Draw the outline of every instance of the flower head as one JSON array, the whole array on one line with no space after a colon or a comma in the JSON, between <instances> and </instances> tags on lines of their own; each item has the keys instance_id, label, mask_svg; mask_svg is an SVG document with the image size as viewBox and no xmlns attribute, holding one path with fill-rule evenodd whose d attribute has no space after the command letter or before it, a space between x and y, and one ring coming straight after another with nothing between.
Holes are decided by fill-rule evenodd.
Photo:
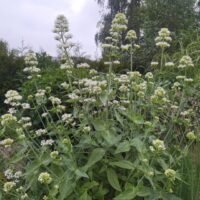
<instances>
[{"instance_id":1,"label":"flower head","mask_svg":"<svg viewBox=\"0 0 200 200\"><path fill-rule=\"evenodd\" d=\"M52 181L52 179L49 173L45 172L44 172L40 173L40 174L38 178L38 181L43 184L47 184L47 185L51 183Z\"/></svg>"}]
</instances>

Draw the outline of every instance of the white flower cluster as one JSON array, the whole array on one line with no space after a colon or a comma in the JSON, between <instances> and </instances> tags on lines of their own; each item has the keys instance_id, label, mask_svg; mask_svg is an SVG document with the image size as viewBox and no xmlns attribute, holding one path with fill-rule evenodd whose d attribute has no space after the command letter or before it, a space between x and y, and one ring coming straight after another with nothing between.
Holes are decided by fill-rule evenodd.
<instances>
[{"instance_id":1,"label":"white flower cluster","mask_svg":"<svg viewBox=\"0 0 200 200\"><path fill-rule=\"evenodd\" d=\"M90 67L90 65L86 63L80 63L82 64L78 64L77 67L78 68L82 68L89 69Z\"/></svg>"},{"instance_id":2,"label":"white flower cluster","mask_svg":"<svg viewBox=\"0 0 200 200\"><path fill-rule=\"evenodd\" d=\"M150 146L150 150L153 152L156 151L161 152L166 150L166 148L164 143L165 142L159 139L156 139L152 141L153 146Z\"/></svg>"},{"instance_id":3,"label":"white flower cluster","mask_svg":"<svg viewBox=\"0 0 200 200\"><path fill-rule=\"evenodd\" d=\"M130 30L127 32L126 39L132 41L133 41L137 39L137 36L135 31L134 30Z\"/></svg>"},{"instance_id":4,"label":"white flower cluster","mask_svg":"<svg viewBox=\"0 0 200 200\"><path fill-rule=\"evenodd\" d=\"M79 81L79 84L84 86L83 91L90 94L97 95L102 93L102 88L105 88L107 86L107 82L105 81L100 81L88 79L83 79Z\"/></svg>"},{"instance_id":5,"label":"white flower cluster","mask_svg":"<svg viewBox=\"0 0 200 200\"><path fill-rule=\"evenodd\" d=\"M60 66L60 69L64 70L68 70L73 68L71 64L70 66L67 62L63 64Z\"/></svg>"},{"instance_id":6,"label":"white flower cluster","mask_svg":"<svg viewBox=\"0 0 200 200\"><path fill-rule=\"evenodd\" d=\"M61 117L63 122L67 124L71 123L72 121L73 123L73 119L72 114L68 114L66 113L61 116L63 117Z\"/></svg>"},{"instance_id":7,"label":"white flower cluster","mask_svg":"<svg viewBox=\"0 0 200 200\"><path fill-rule=\"evenodd\" d=\"M4 185L3 189L6 193L10 192L13 188L14 187L16 186L16 183L12 181L4 183Z\"/></svg>"},{"instance_id":8,"label":"white flower cluster","mask_svg":"<svg viewBox=\"0 0 200 200\"><path fill-rule=\"evenodd\" d=\"M163 48L169 47L171 45L168 43L172 41L172 38L170 36L171 33L170 32L168 29L169 28L163 28L159 31L158 35L160 36L156 37L155 42L156 40L156 46Z\"/></svg>"},{"instance_id":9,"label":"white flower cluster","mask_svg":"<svg viewBox=\"0 0 200 200\"><path fill-rule=\"evenodd\" d=\"M41 104L46 102L46 90L42 89L37 90L37 93L35 95L36 100L37 104Z\"/></svg>"},{"instance_id":10,"label":"white flower cluster","mask_svg":"<svg viewBox=\"0 0 200 200\"><path fill-rule=\"evenodd\" d=\"M156 67L160 64L159 63L155 61L152 61L151 63L151 67L155 68Z\"/></svg>"},{"instance_id":11,"label":"white flower cluster","mask_svg":"<svg viewBox=\"0 0 200 200\"><path fill-rule=\"evenodd\" d=\"M33 75L37 75L38 77L41 76L37 74L41 71L37 66L38 64L37 58L35 53L31 52L30 52L26 54L25 59L25 63L27 66L23 71L28 73L31 75L28 77L29 79L32 78Z\"/></svg>"},{"instance_id":12,"label":"white flower cluster","mask_svg":"<svg viewBox=\"0 0 200 200\"><path fill-rule=\"evenodd\" d=\"M115 36L115 34L120 33L126 30L127 29L127 25L128 21L124 13L120 13L116 14L114 19L113 19L110 32L112 36Z\"/></svg>"},{"instance_id":13,"label":"white flower cluster","mask_svg":"<svg viewBox=\"0 0 200 200\"><path fill-rule=\"evenodd\" d=\"M41 146L52 146L54 144L54 140L50 139L46 139L48 140L42 140L41 142Z\"/></svg>"},{"instance_id":14,"label":"white flower cluster","mask_svg":"<svg viewBox=\"0 0 200 200\"><path fill-rule=\"evenodd\" d=\"M52 96L50 96L49 99L53 105L60 105L62 103L60 99L56 97Z\"/></svg>"},{"instance_id":15,"label":"white flower cluster","mask_svg":"<svg viewBox=\"0 0 200 200\"><path fill-rule=\"evenodd\" d=\"M31 127L32 125L31 118L29 117L21 117L21 118L18 122L23 125L21 126L26 129L27 128Z\"/></svg>"},{"instance_id":16,"label":"white flower cluster","mask_svg":"<svg viewBox=\"0 0 200 200\"><path fill-rule=\"evenodd\" d=\"M70 49L75 45L69 40L73 37L71 36L73 35L69 34L68 22L67 18L63 15L60 15L56 18L53 32L56 34L55 38L59 43L57 46L60 51L61 55L61 60L62 60L66 63L62 65L61 64L61 69L69 69L73 66L73 62L71 58L70 57Z\"/></svg>"},{"instance_id":17,"label":"white flower cluster","mask_svg":"<svg viewBox=\"0 0 200 200\"><path fill-rule=\"evenodd\" d=\"M11 146L14 142L14 140L10 138L7 138L5 139L1 141L0 140L0 145L4 146L6 148Z\"/></svg>"},{"instance_id":18,"label":"white flower cluster","mask_svg":"<svg viewBox=\"0 0 200 200\"><path fill-rule=\"evenodd\" d=\"M64 32L68 32L69 30L68 26L68 22L67 18L63 15L59 15L56 20L55 23L53 32L56 33ZM61 38L57 36L56 37L55 39L57 40L60 40Z\"/></svg>"},{"instance_id":19,"label":"white flower cluster","mask_svg":"<svg viewBox=\"0 0 200 200\"><path fill-rule=\"evenodd\" d=\"M40 173L40 174L38 178L38 181L43 184L47 184L47 185L51 183L52 181L52 179L49 173L45 172L44 172Z\"/></svg>"},{"instance_id":20,"label":"white flower cluster","mask_svg":"<svg viewBox=\"0 0 200 200\"><path fill-rule=\"evenodd\" d=\"M172 169L166 169L164 173L167 178L169 178L169 180L174 181L176 178L176 171Z\"/></svg>"},{"instance_id":21,"label":"white flower cluster","mask_svg":"<svg viewBox=\"0 0 200 200\"><path fill-rule=\"evenodd\" d=\"M183 56L180 61L178 67L178 68L182 69L192 67L194 67L194 65L191 57L189 56Z\"/></svg>"},{"instance_id":22,"label":"white flower cluster","mask_svg":"<svg viewBox=\"0 0 200 200\"><path fill-rule=\"evenodd\" d=\"M47 130L45 129L39 129L35 131L35 133L37 136L41 136L46 134L47 132Z\"/></svg>"},{"instance_id":23,"label":"white flower cluster","mask_svg":"<svg viewBox=\"0 0 200 200\"><path fill-rule=\"evenodd\" d=\"M154 92L154 95L151 96L151 101L156 104L162 104L164 105L165 103L169 103L169 101L166 97L166 91L163 89L165 88L159 87L158 86Z\"/></svg>"},{"instance_id":24,"label":"white flower cluster","mask_svg":"<svg viewBox=\"0 0 200 200\"><path fill-rule=\"evenodd\" d=\"M1 116L1 124L2 126L6 126L14 122L17 122L17 118L11 114L5 114Z\"/></svg>"},{"instance_id":25,"label":"white flower cluster","mask_svg":"<svg viewBox=\"0 0 200 200\"><path fill-rule=\"evenodd\" d=\"M4 103L8 104L12 106L16 106L20 105L20 101L22 100L22 96L20 95L19 94L17 91L13 90L8 90L10 91L7 91L5 95L6 99L5 99Z\"/></svg>"},{"instance_id":26,"label":"white flower cluster","mask_svg":"<svg viewBox=\"0 0 200 200\"><path fill-rule=\"evenodd\" d=\"M12 169L6 169L8 170L4 171L4 174L7 179L8 180L12 180L17 183L18 181L19 183L19 179L22 175L22 172L20 171L18 171L14 173Z\"/></svg>"}]
</instances>

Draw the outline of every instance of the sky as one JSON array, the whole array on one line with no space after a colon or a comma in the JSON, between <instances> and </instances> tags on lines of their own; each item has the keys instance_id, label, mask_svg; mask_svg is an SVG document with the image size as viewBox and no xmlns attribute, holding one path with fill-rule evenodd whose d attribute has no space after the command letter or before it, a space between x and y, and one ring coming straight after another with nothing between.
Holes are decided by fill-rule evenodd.
<instances>
[{"instance_id":1,"label":"sky","mask_svg":"<svg viewBox=\"0 0 200 200\"><path fill-rule=\"evenodd\" d=\"M56 42L54 39L54 34L52 31L54 26L54 22L56 18L59 14L64 14L67 18L69 22L69 26L70 32L73 36L73 42L77 42L81 44L82 48L81 51L94 58L98 56L99 52L96 47L94 38L97 31L97 24L100 19L99 8L95 0L0 0L0 39L6 40L9 44L10 48L16 48L20 47L23 39L25 45L29 46L35 51L39 51L42 49L52 56L57 56Z\"/></svg>"}]
</instances>

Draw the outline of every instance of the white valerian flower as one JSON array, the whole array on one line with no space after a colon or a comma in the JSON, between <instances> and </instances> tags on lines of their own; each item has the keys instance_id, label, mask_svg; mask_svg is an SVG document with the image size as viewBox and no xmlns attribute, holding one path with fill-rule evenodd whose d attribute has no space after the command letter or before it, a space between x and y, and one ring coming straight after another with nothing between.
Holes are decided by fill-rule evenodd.
<instances>
[{"instance_id":1,"label":"white valerian flower","mask_svg":"<svg viewBox=\"0 0 200 200\"><path fill-rule=\"evenodd\" d=\"M129 77L127 75L123 74L122 75L121 74L119 78L115 78L114 80L116 80L121 83L129 83L130 81L129 82Z\"/></svg>"},{"instance_id":2,"label":"white valerian flower","mask_svg":"<svg viewBox=\"0 0 200 200\"><path fill-rule=\"evenodd\" d=\"M124 13L117 13L114 18L112 22L111 28L111 32L115 32L115 33L117 32L121 32L126 30L127 29L127 25L128 21L126 18L126 17Z\"/></svg>"},{"instance_id":3,"label":"white valerian flower","mask_svg":"<svg viewBox=\"0 0 200 200\"><path fill-rule=\"evenodd\" d=\"M169 36L171 35L170 31L166 28L162 28L159 32L158 34L158 38L157 36L155 40L156 42L156 46L163 48L169 47L171 45L168 43L172 41L172 38Z\"/></svg>"},{"instance_id":4,"label":"white valerian flower","mask_svg":"<svg viewBox=\"0 0 200 200\"><path fill-rule=\"evenodd\" d=\"M165 65L167 67L173 67L175 64L172 62L166 62Z\"/></svg>"},{"instance_id":5,"label":"white valerian flower","mask_svg":"<svg viewBox=\"0 0 200 200\"><path fill-rule=\"evenodd\" d=\"M133 30L129 30L126 36L126 39L132 41L137 39L137 36L135 31Z\"/></svg>"},{"instance_id":6,"label":"white valerian flower","mask_svg":"<svg viewBox=\"0 0 200 200\"><path fill-rule=\"evenodd\" d=\"M153 79L153 74L150 72L149 72L145 74L145 78L149 79Z\"/></svg>"},{"instance_id":7,"label":"white valerian flower","mask_svg":"<svg viewBox=\"0 0 200 200\"><path fill-rule=\"evenodd\" d=\"M191 131L187 133L186 136L187 139L193 141L197 139L197 137L194 132L195 131Z\"/></svg>"},{"instance_id":8,"label":"white valerian flower","mask_svg":"<svg viewBox=\"0 0 200 200\"><path fill-rule=\"evenodd\" d=\"M174 82L173 87L172 85L172 89L176 89L180 90L182 85L178 82Z\"/></svg>"},{"instance_id":9,"label":"white valerian flower","mask_svg":"<svg viewBox=\"0 0 200 200\"><path fill-rule=\"evenodd\" d=\"M67 64L69 63L65 63L61 65L60 68L60 69L64 70L68 70L73 68L72 65Z\"/></svg>"},{"instance_id":10,"label":"white valerian flower","mask_svg":"<svg viewBox=\"0 0 200 200\"><path fill-rule=\"evenodd\" d=\"M186 76L183 76L179 75L181 76L176 76L177 81L178 80L182 80L186 79Z\"/></svg>"},{"instance_id":11,"label":"white valerian flower","mask_svg":"<svg viewBox=\"0 0 200 200\"><path fill-rule=\"evenodd\" d=\"M68 124L72 122L73 120L72 114L68 114L66 113L62 115L61 118L63 122Z\"/></svg>"},{"instance_id":12,"label":"white valerian flower","mask_svg":"<svg viewBox=\"0 0 200 200\"><path fill-rule=\"evenodd\" d=\"M192 78L186 78L185 77L184 82L190 83L194 81Z\"/></svg>"},{"instance_id":13,"label":"white valerian flower","mask_svg":"<svg viewBox=\"0 0 200 200\"><path fill-rule=\"evenodd\" d=\"M37 90L37 93L35 95L35 96L37 104L40 104L38 105L45 103L46 101L46 90L42 89Z\"/></svg>"},{"instance_id":14,"label":"white valerian flower","mask_svg":"<svg viewBox=\"0 0 200 200\"><path fill-rule=\"evenodd\" d=\"M107 43L101 45L101 47L105 49L112 48L112 44L105 44Z\"/></svg>"},{"instance_id":15,"label":"white valerian flower","mask_svg":"<svg viewBox=\"0 0 200 200\"><path fill-rule=\"evenodd\" d=\"M135 79L141 77L143 75L138 71L134 71L132 72L128 72L128 74L131 79Z\"/></svg>"},{"instance_id":16,"label":"white valerian flower","mask_svg":"<svg viewBox=\"0 0 200 200\"><path fill-rule=\"evenodd\" d=\"M167 178L169 178L169 180L174 181L176 177L176 171L172 169L166 169L164 173Z\"/></svg>"},{"instance_id":17,"label":"white valerian flower","mask_svg":"<svg viewBox=\"0 0 200 200\"><path fill-rule=\"evenodd\" d=\"M120 92L127 92L128 91L128 87L127 86L123 84L123 85L120 86L119 89Z\"/></svg>"},{"instance_id":18,"label":"white valerian flower","mask_svg":"<svg viewBox=\"0 0 200 200\"><path fill-rule=\"evenodd\" d=\"M48 172L44 172L40 173L40 174L38 178L38 181L43 184L47 184L47 185L51 183L52 181L53 180Z\"/></svg>"},{"instance_id":19,"label":"white valerian flower","mask_svg":"<svg viewBox=\"0 0 200 200\"><path fill-rule=\"evenodd\" d=\"M11 180L13 177L14 176L13 171L12 169L8 169L5 171L4 172L5 177L9 180Z\"/></svg>"},{"instance_id":20,"label":"white valerian flower","mask_svg":"<svg viewBox=\"0 0 200 200\"><path fill-rule=\"evenodd\" d=\"M48 140L42 140L41 142L41 146L52 146L54 142L54 140L50 139L46 139Z\"/></svg>"},{"instance_id":21,"label":"white valerian flower","mask_svg":"<svg viewBox=\"0 0 200 200\"><path fill-rule=\"evenodd\" d=\"M95 103L96 101L96 99L94 98L87 98L83 99L83 102L88 103Z\"/></svg>"},{"instance_id":22,"label":"white valerian flower","mask_svg":"<svg viewBox=\"0 0 200 200\"><path fill-rule=\"evenodd\" d=\"M53 159L54 159L58 158L59 152L58 151L54 151L50 153L50 157Z\"/></svg>"},{"instance_id":23,"label":"white valerian flower","mask_svg":"<svg viewBox=\"0 0 200 200\"><path fill-rule=\"evenodd\" d=\"M159 63L155 61L152 61L151 64L152 67L157 67Z\"/></svg>"},{"instance_id":24,"label":"white valerian flower","mask_svg":"<svg viewBox=\"0 0 200 200\"><path fill-rule=\"evenodd\" d=\"M48 116L48 113L45 112L44 114L43 112L41 116L44 118Z\"/></svg>"},{"instance_id":25,"label":"white valerian flower","mask_svg":"<svg viewBox=\"0 0 200 200\"><path fill-rule=\"evenodd\" d=\"M70 50L74 47L74 43L73 43L70 41L72 37L72 36L69 32L69 26L67 18L63 15L60 15L56 18L53 32L56 34L55 39L60 43L57 45L61 55L61 59L69 68L63 67L60 68L63 69L67 69L71 68L74 65L72 60L70 57Z\"/></svg>"},{"instance_id":26,"label":"white valerian flower","mask_svg":"<svg viewBox=\"0 0 200 200\"><path fill-rule=\"evenodd\" d=\"M61 85L66 91L68 89L70 85L65 82L64 81Z\"/></svg>"},{"instance_id":27,"label":"white valerian flower","mask_svg":"<svg viewBox=\"0 0 200 200\"><path fill-rule=\"evenodd\" d=\"M182 68L194 67L194 65L191 57L186 55L187 56L183 56L180 61L178 67L179 68L184 69Z\"/></svg>"},{"instance_id":28,"label":"white valerian flower","mask_svg":"<svg viewBox=\"0 0 200 200\"><path fill-rule=\"evenodd\" d=\"M25 59L25 64L28 66L22 71L29 73L31 78L32 78L33 75L38 75L38 74L41 70L37 67L38 63L36 55L34 52L30 52L26 54Z\"/></svg>"},{"instance_id":29,"label":"white valerian flower","mask_svg":"<svg viewBox=\"0 0 200 200\"><path fill-rule=\"evenodd\" d=\"M21 105L24 110L29 109L30 109L30 104L28 103L22 103Z\"/></svg>"},{"instance_id":30,"label":"white valerian flower","mask_svg":"<svg viewBox=\"0 0 200 200\"><path fill-rule=\"evenodd\" d=\"M13 108L9 108L8 111L8 113L13 114L14 114L18 111L16 109L12 107Z\"/></svg>"},{"instance_id":31,"label":"white valerian flower","mask_svg":"<svg viewBox=\"0 0 200 200\"><path fill-rule=\"evenodd\" d=\"M128 51L131 47L131 45L129 44L125 45L121 45L121 49L125 51Z\"/></svg>"},{"instance_id":32,"label":"white valerian flower","mask_svg":"<svg viewBox=\"0 0 200 200\"><path fill-rule=\"evenodd\" d=\"M55 107L57 112L60 113L62 113L64 110L65 112L66 106L62 105L58 105Z\"/></svg>"},{"instance_id":33,"label":"white valerian flower","mask_svg":"<svg viewBox=\"0 0 200 200\"><path fill-rule=\"evenodd\" d=\"M23 128L28 128L32 126L31 118L29 117L23 117L18 121L21 125L22 123Z\"/></svg>"},{"instance_id":34,"label":"white valerian flower","mask_svg":"<svg viewBox=\"0 0 200 200\"><path fill-rule=\"evenodd\" d=\"M111 62L107 61L103 63L106 65L111 65L113 63Z\"/></svg>"},{"instance_id":35,"label":"white valerian flower","mask_svg":"<svg viewBox=\"0 0 200 200\"><path fill-rule=\"evenodd\" d=\"M18 179L22 177L22 171L17 171L16 173L15 171L14 178L17 179ZM18 180L15 181L18 182Z\"/></svg>"},{"instance_id":36,"label":"white valerian flower","mask_svg":"<svg viewBox=\"0 0 200 200\"><path fill-rule=\"evenodd\" d=\"M83 132L86 133L90 132L91 131L91 127L90 126L87 126L83 127Z\"/></svg>"},{"instance_id":37,"label":"white valerian flower","mask_svg":"<svg viewBox=\"0 0 200 200\"><path fill-rule=\"evenodd\" d=\"M86 69L90 68L90 65L86 63L80 63L82 64L78 64L77 67L78 68L86 68Z\"/></svg>"},{"instance_id":38,"label":"white valerian flower","mask_svg":"<svg viewBox=\"0 0 200 200\"><path fill-rule=\"evenodd\" d=\"M44 135L48 132L47 131L46 129L39 129L35 131L36 135L39 136Z\"/></svg>"},{"instance_id":39,"label":"white valerian flower","mask_svg":"<svg viewBox=\"0 0 200 200\"><path fill-rule=\"evenodd\" d=\"M0 140L0 145L4 146L6 148L11 146L14 142L14 140L10 138L7 138L5 139L1 141Z\"/></svg>"},{"instance_id":40,"label":"white valerian flower","mask_svg":"<svg viewBox=\"0 0 200 200\"><path fill-rule=\"evenodd\" d=\"M21 196L21 200L29 199L28 194L26 193L22 195Z\"/></svg>"},{"instance_id":41,"label":"white valerian flower","mask_svg":"<svg viewBox=\"0 0 200 200\"><path fill-rule=\"evenodd\" d=\"M60 105L62 103L60 99L56 97L52 96L50 96L49 99L53 105Z\"/></svg>"},{"instance_id":42,"label":"white valerian flower","mask_svg":"<svg viewBox=\"0 0 200 200\"><path fill-rule=\"evenodd\" d=\"M119 65L120 63L120 61L116 60L112 62L114 63L112 64Z\"/></svg>"},{"instance_id":43,"label":"white valerian flower","mask_svg":"<svg viewBox=\"0 0 200 200\"><path fill-rule=\"evenodd\" d=\"M156 139L152 141L153 147L156 148L154 149L158 151L162 151L166 150L166 148L164 144L164 141L163 141L159 139Z\"/></svg>"},{"instance_id":44,"label":"white valerian flower","mask_svg":"<svg viewBox=\"0 0 200 200\"><path fill-rule=\"evenodd\" d=\"M20 95L19 94L17 91L13 90L8 90L10 91L7 91L5 95L6 99L6 100L3 102L12 106L17 106L19 105L21 100L22 100L22 96Z\"/></svg>"},{"instance_id":45,"label":"white valerian flower","mask_svg":"<svg viewBox=\"0 0 200 200\"><path fill-rule=\"evenodd\" d=\"M90 69L89 74L92 75L96 75L98 72L94 69Z\"/></svg>"},{"instance_id":46,"label":"white valerian flower","mask_svg":"<svg viewBox=\"0 0 200 200\"><path fill-rule=\"evenodd\" d=\"M72 93L68 95L69 98L73 100L79 100L79 96L74 93Z\"/></svg>"},{"instance_id":47,"label":"white valerian flower","mask_svg":"<svg viewBox=\"0 0 200 200\"><path fill-rule=\"evenodd\" d=\"M5 114L1 116L1 124L2 126L6 126L14 122L17 122L17 118L11 114Z\"/></svg>"},{"instance_id":48,"label":"white valerian flower","mask_svg":"<svg viewBox=\"0 0 200 200\"><path fill-rule=\"evenodd\" d=\"M10 192L13 188L14 187L16 186L16 183L12 181L4 183L4 185L3 189L6 193Z\"/></svg>"}]
</instances>

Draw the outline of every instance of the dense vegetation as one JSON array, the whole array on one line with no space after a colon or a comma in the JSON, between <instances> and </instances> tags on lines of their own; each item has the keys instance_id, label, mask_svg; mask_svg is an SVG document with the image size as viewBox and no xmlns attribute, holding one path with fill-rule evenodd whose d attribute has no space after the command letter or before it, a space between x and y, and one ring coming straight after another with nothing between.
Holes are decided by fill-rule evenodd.
<instances>
[{"instance_id":1,"label":"dense vegetation","mask_svg":"<svg viewBox=\"0 0 200 200\"><path fill-rule=\"evenodd\" d=\"M71 51L74 45L68 27L67 19L62 15L58 16L55 22L54 31L59 50L59 60L54 60L45 53L36 53L29 51L24 54L8 49L8 45L4 41L0 45L0 51L1 89L0 95L1 99L0 136L0 185L0 199L66 200L133 200L198 200L200 193L200 173L199 146L200 114L199 91L200 87L199 50L200 39L198 35L198 29L194 29L198 21L198 12L194 11L194 2L188 0L166 1L151 0L147 1L122 1L108 1L110 11L104 17L105 27L100 32L103 51L103 58L99 61L92 61L83 57L72 56ZM177 10L177 20L170 21L175 13L173 5ZM180 23L180 18L184 15L189 16ZM161 16L166 11L167 18ZM149 23L151 29L147 29ZM144 32L141 36L141 28ZM98 1L102 5L103 1ZM159 18L155 19L158 14Z\"/></svg>"}]
</instances>

